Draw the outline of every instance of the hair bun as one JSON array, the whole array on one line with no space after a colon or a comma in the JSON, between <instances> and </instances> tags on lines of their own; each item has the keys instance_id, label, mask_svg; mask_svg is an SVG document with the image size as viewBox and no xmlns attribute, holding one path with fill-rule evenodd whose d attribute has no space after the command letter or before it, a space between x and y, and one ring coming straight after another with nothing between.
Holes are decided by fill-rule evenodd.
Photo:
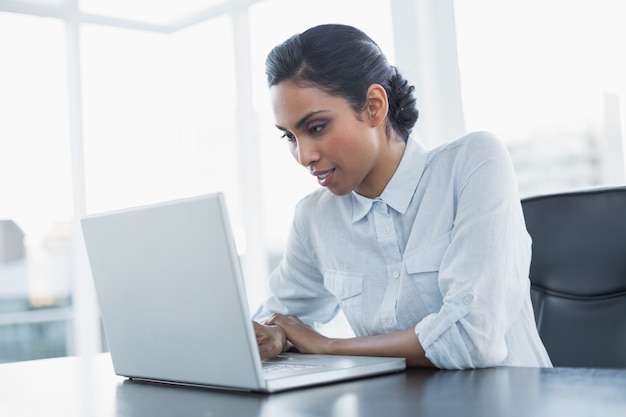
<instances>
[{"instance_id":1,"label":"hair bun","mask_svg":"<svg viewBox=\"0 0 626 417\"><path fill-rule=\"evenodd\" d=\"M419 113L416 104L416 99L414 93L415 88L399 73L394 66L394 74L389 81L389 89L388 93L389 101L389 119L394 129L405 139L409 136L413 127L418 119Z\"/></svg>"}]
</instances>

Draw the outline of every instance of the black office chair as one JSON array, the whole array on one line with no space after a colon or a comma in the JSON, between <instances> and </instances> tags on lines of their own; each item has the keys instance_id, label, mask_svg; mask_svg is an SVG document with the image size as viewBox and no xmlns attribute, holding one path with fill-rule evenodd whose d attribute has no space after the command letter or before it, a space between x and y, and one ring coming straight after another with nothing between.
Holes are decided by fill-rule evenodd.
<instances>
[{"instance_id":1,"label":"black office chair","mask_svg":"<svg viewBox=\"0 0 626 417\"><path fill-rule=\"evenodd\" d=\"M531 295L539 333L555 366L618 368L626 368L626 187L594 188L593 189L527 198L521 201L528 230L533 240L533 251L530 271Z\"/></svg>"}]
</instances>

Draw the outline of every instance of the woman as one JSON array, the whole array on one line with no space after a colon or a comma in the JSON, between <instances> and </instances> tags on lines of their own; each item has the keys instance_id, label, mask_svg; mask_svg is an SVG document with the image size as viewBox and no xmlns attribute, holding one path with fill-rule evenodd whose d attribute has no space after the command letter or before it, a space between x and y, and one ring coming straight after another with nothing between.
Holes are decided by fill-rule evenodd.
<instances>
[{"instance_id":1,"label":"woman","mask_svg":"<svg viewBox=\"0 0 626 417\"><path fill-rule=\"evenodd\" d=\"M487 133L473 133L429 152L409 135L418 117L412 86L388 62L376 44L360 30L344 25L321 25L294 36L272 50L265 62L276 124L295 159L313 175L322 187L298 203L284 258L269 279L272 295L255 315L255 329L262 358L269 358L290 347L300 352L405 357L409 366L432 366L451 369L496 366L552 366L536 330L529 292L530 239L526 231L512 164L503 144ZM357 337L343 339L327 338L314 330L312 324L331 320L341 308Z\"/></svg>"}]
</instances>

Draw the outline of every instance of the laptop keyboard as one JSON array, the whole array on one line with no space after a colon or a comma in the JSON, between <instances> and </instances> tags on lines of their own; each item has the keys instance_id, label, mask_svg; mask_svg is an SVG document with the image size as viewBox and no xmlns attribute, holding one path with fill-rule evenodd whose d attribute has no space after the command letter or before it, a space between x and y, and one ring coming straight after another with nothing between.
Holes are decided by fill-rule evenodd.
<instances>
[{"instance_id":1,"label":"laptop keyboard","mask_svg":"<svg viewBox=\"0 0 626 417\"><path fill-rule=\"evenodd\" d=\"M315 368L319 367L319 365L307 365L303 364L283 363L273 363L263 363L263 371L266 373L272 373L282 371L294 371Z\"/></svg>"},{"instance_id":2,"label":"laptop keyboard","mask_svg":"<svg viewBox=\"0 0 626 417\"><path fill-rule=\"evenodd\" d=\"M286 355L280 355L275 358L267 360L262 362L263 371L267 374L268 373L285 372L285 371L290 372L309 369L323 367L323 365L319 365L315 364L299 362L298 360Z\"/></svg>"}]
</instances>

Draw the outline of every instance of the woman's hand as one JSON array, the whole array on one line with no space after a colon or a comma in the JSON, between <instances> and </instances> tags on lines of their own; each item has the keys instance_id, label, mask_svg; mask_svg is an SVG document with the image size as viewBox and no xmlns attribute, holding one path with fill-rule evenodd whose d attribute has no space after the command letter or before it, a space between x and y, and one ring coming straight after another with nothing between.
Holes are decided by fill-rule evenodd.
<instances>
[{"instance_id":1,"label":"woman's hand","mask_svg":"<svg viewBox=\"0 0 626 417\"><path fill-rule=\"evenodd\" d=\"M262 360L275 357L285 350L286 350L287 344L286 333L280 326L271 324L263 324L253 321L253 325L256 337L258 349Z\"/></svg>"},{"instance_id":2,"label":"woman's hand","mask_svg":"<svg viewBox=\"0 0 626 417\"><path fill-rule=\"evenodd\" d=\"M286 316L275 313L266 324L276 325L283 329L286 334L286 338L298 352L305 353L328 353L329 346L333 339L326 337L319 333L309 326L304 323L295 316Z\"/></svg>"},{"instance_id":3,"label":"woman's hand","mask_svg":"<svg viewBox=\"0 0 626 417\"><path fill-rule=\"evenodd\" d=\"M426 356L423 348L417 337L413 328L403 330L387 334L339 339L325 337L294 316L286 316L275 314L266 323L279 326L286 334L287 342L292 344L298 352L309 353L345 355L402 357L406 359L407 366L426 367L434 367L432 363Z\"/></svg>"}]
</instances>

